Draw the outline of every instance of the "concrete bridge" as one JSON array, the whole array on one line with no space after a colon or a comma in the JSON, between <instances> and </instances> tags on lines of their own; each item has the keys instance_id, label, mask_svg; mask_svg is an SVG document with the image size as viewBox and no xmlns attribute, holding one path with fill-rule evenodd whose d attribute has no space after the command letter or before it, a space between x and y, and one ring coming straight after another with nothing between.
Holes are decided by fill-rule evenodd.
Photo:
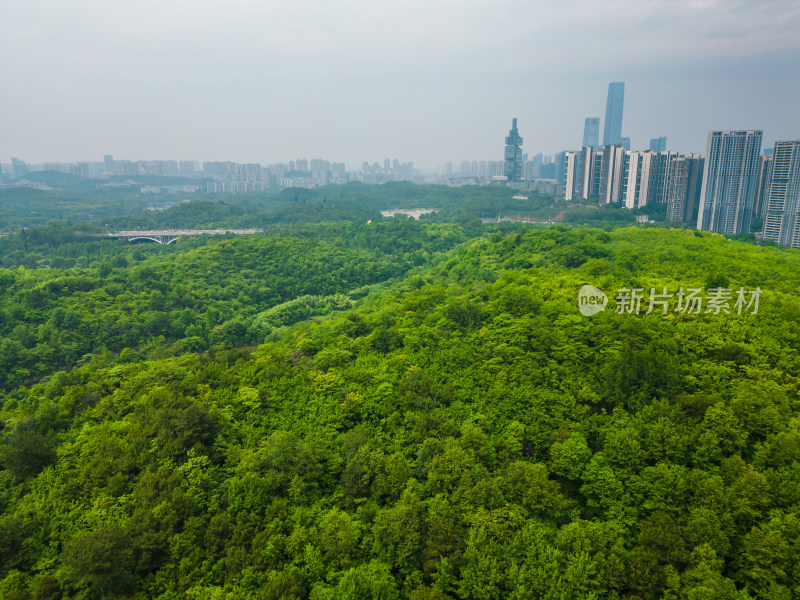
<instances>
[{"instance_id":1,"label":"concrete bridge","mask_svg":"<svg viewBox=\"0 0 800 600\"><path fill-rule=\"evenodd\" d=\"M136 241L149 241L161 244L169 244L175 241L181 236L214 235L234 234L239 235L249 235L264 232L260 229L216 229L214 230L163 230L141 231L122 231L103 234L106 237L122 239L126 239L131 242Z\"/></svg>"},{"instance_id":2,"label":"concrete bridge","mask_svg":"<svg viewBox=\"0 0 800 600\"><path fill-rule=\"evenodd\" d=\"M509 222L538 223L539 224L558 224L554 219L535 219L531 217L514 216L506 217L502 217L498 215L497 217L482 217L482 223Z\"/></svg>"}]
</instances>

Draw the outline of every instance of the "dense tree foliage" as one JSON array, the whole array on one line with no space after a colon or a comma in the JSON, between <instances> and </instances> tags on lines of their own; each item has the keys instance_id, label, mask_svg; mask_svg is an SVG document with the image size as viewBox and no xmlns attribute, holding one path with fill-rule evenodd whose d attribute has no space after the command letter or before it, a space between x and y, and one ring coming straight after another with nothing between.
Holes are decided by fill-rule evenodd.
<instances>
[{"instance_id":1,"label":"dense tree foliage","mask_svg":"<svg viewBox=\"0 0 800 600\"><path fill-rule=\"evenodd\" d=\"M0 385L17 382L77 363L86 354L104 348L118 353L125 348L146 352L175 345L172 351L199 350L218 344L237 346L260 343L275 329L308 318L347 308L366 293L365 286L381 283L424 264L465 238L459 226L443 225L425 227L414 221L405 220L371 224L341 224L300 228L267 236L250 236L219 240L211 236L191 239L147 257L152 245L136 251L124 242L107 241L99 244L91 267L0 270ZM64 245L62 249L80 249L85 243Z\"/></svg>"},{"instance_id":2,"label":"dense tree foliage","mask_svg":"<svg viewBox=\"0 0 800 600\"><path fill-rule=\"evenodd\" d=\"M299 228L290 236L224 240L97 272L3 271L9 306L22 307L4 321L4 338L18 351L43 328L63 346L80 343L69 332L108 327L98 338L109 347L143 335L168 332L173 350L157 343L115 354L97 350L72 369L3 392L0 416L0 598L492 599L496 598L785 599L800 598L800 396L800 302L796 296L800 259L796 251L761 248L683 229L558 229L498 231L466 241L430 262L423 256L450 249L463 230L399 221L379 227L340 225ZM617 314L617 289L761 288L759 312ZM577 290L587 282L604 290L611 299L607 310L588 318L578 313ZM406 274L399 282L349 295L348 288L369 283L369 275ZM260 347L240 346L255 330ZM259 313L245 311L255 297ZM301 319L327 313L318 323Z\"/></svg>"},{"instance_id":3,"label":"dense tree foliage","mask_svg":"<svg viewBox=\"0 0 800 600\"><path fill-rule=\"evenodd\" d=\"M418 185L407 182L394 182L381 185L350 184L323 186L315 189L289 188L279 192L230 194L226 193L142 193L148 183L167 186L180 184L182 180L165 177L135 177L136 181L120 181L86 180L72 176L58 177L59 173L33 173L46 183L56 185L54 189L11 188L0 190L0 232L13 233L23 228L42 227L58 219L77 223L90 223L93 230L163 229L176 228L261 228L294 224L345 221L363 222L381 219L380 211L422 208L438 209L438 214L424 216L425 221L472 223L482 217L519 216L549 219L574 208L547 195L533 195L528 198L511 189L500 186L470 186ZM203 180L188 180L184 183L204 184Z\"/></svg>"},{"instance_id":4,"label":"dense tree foliage","mask_svg":"<svg viewBox=\"0 0 800 600\"><path fill-rule=\"evenodd\" d=\"M165 197L140 193L141 186L119 189L97 188L95 183L90 187L82 186L63 189L36 189L23 187L0 189L0 232L11 232L26 227L38 227L43 226L55 220L68 220L74 222L98 220L102 223L106 223L112 218L137 213L146 209L159 210L181 202L181 197Z\"/></svg>"}]
</instances>

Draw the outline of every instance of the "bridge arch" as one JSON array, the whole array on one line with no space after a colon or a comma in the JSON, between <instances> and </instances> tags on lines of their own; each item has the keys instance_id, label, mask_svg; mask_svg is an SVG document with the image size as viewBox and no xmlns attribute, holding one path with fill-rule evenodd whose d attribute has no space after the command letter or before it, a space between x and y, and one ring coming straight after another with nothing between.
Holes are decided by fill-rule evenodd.
<instances>
[{"instance_id":1,"label":"bridge arch","mask_svg":"<svg viewBox=\"0 0 800 600\"><path fill-rule=\"evenodd\" d=\"M162 244L162 242L152 237L131 237L133 238L128 238L128 241L132 243L135 242L145 241L149 241L155 243Z\"/></svg>"},{"instance_id":2,"label":"bridge arch","mask_svg":"<svg viewBox=\"0 0 800 600\"><path fill-rule=\"evenodd\" d=\"M129 237L128 240L130 242L143 241L148 241L156 243L163 245L169 244L174 242L179 238L176 236L139 236L135 237Z\"/></svg>"}]
</instances>

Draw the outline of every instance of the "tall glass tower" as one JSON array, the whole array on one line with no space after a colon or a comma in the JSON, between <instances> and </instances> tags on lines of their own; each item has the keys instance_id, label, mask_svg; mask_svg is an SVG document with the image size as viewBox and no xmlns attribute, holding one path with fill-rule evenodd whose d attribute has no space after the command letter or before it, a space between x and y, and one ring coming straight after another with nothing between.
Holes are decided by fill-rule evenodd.
<instances>
[{"instance_id":1,"label":"tall glass tower","mask_svg":"<svg viewBox=\"0 0 800 600\"><path fill-rule=\"evenodd\" d=\"M585 122L582 147L587 147L598 148L599 144L599 117L586 117Z\"/></svg>"},{"instance_id":2,"label":"tall glass tower","mask_svg":"<svg viewBox=\"0 0 800 600\"><path fill-rule=\"evenodd\" d=\"M613 82L609 84L603 138L603 145L623 145L622 132L623 109L624 99L624 82Z\"/></svg>"},{"instance_id":3,"label":"tall glass tower","mask_svg":"<svg viewBox=\"0 0 800 600\"><path fill-rule=\"evenodd\" d=\"M521 146L523 142L523 138L519 135L517 128L517 118L513 118L512 123L512 127L508 135L505 139L504 173L508 181L520 181L523 177L523 160Z\"/></svg>"},{"instance_id":4,"label":"tall glass tower","mask_svg":"<svg viewBox=\"0 0 800 600\"><path fill-rule=\"evenodd\" d=\"M667 136L662 136L661 137L655 138L650 139L649 148L651 151L658 152L666 151Z\"/></svg>"}]
</instances>

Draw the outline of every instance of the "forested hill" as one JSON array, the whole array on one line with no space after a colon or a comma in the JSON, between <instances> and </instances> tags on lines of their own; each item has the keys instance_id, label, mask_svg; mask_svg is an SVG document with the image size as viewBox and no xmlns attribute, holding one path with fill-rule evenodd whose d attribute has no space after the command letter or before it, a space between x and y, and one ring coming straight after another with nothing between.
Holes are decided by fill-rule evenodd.
<instances>
[{"instance_id":1,"label":"forested hill","mask_svg":"<svg viewBox=\"0 0 800 600\"><path fill-rule=\"evenodd\" d=\"M0 489L0 598L12 598L411 599L800 599L800 330L800 303L796 295L800 258L796 251L756 247L686 230L626 229L611 231L553 229L492 234L465 242L391 286L371 292L354 308L274 333L262 346L146 358L140 353L97 353L75 369L3 393ZM589 283L610 297L605 310L588 317L579 312L578 291ZM699 311L684 310L690 288L703 300ZM640 313L621 309L643 289Z\"/></svg>"},{"instance_id":2,"label":"forested hill","mask_svg":"<svg viewBox=\"0 0 800 600\"><path fill-rule=\"evenodd\" d=\"M262 342L272 330L310 317L346 308L367 292L367 286L383 283L426 263L467 238L460 227L452 225L424 225L406 220L362 225L343 223L294 228L267 236L247 236L220 240L213 236L183 239L174 246L138 246L116 241L69 242L56 250L78 250L82 264L66 268L0 269L0 385L22 382L77 363L88 353L109 350L118 353L172 347L172 351L203 350L215 344L237 346ZM46 254L42 260L55 262L55 257Z\"/></svg>"},{"instance_id":3,"label":"forested hill","mask_svg":"<svg viewBox=\"0 0 800 600\"><path fill-rule=\"evenodd\" d=\"M26 251L35 249L36 242L50 244L63 242L63 232L45 230L59 221L68 221L83 230L92 232L120 230L249 228L270 229L302 223L328 223L344 221L359 223L380 220L382 211L413 209L436 209L422 217L425 221L479 225L481 217L525 217L540 221L555 219L574 224L607 228L633 224L640 211L607 205L598 210L597 205L569 202L544 194L521 195L518 191L502 186L472 186L420 185L407 182L394 182L378 185L356 183L323 186L315 189L289 188L273 193L143 193L141 184L122 187L99 187L90 180L80 180L82 184L58 189L0 188L0 234L18 233L33 227L40 229L39 239L11 240L0 238L0 257L6 262L8 252L16 249L22 241ZM663 220L662 209L648 206L646 213L657 222Z\"/></svg>"}]
</instances>

